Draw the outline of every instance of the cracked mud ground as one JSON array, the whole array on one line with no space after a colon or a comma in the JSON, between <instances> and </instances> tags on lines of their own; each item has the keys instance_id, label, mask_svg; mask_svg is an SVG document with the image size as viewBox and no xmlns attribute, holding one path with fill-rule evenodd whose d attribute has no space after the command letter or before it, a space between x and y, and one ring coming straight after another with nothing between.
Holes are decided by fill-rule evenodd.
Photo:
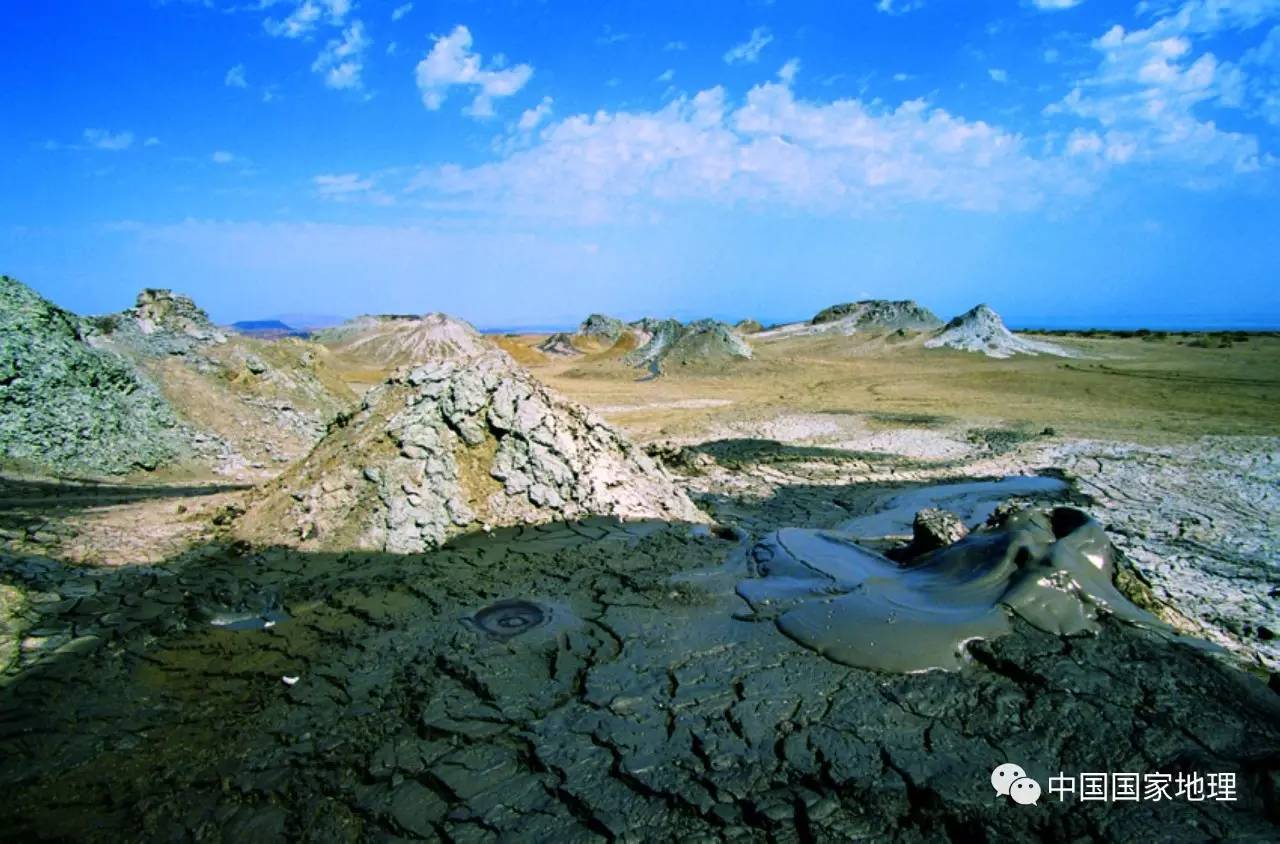
<instances>
[{"instance_id":1,"label":"cracked mud ground","mask_svg":"<svg viewBox=\"0 0 1280 844\"><path fill-rule=\"evenodd\" d=\"M749 542L778 525L829 526L857 514L869 491L855 487L794 488L764 503L710 502L718 517L741 534L678 526L594 522L470 535L431 555L320 554L207 546L157 566L91 571L32 556L3 558L0 575L26 593L33 622L20 669L0 677L0 826L10 838L193 840L591 840L1274 840L1280 748L1280 698L1261 681L1194 647L1143 630L1106 622L1099 636L1060 639L1017 622L1015 635L973 647L974 662L961 672L891 675L840 666L789 641L771 623L751 622L734 590ZM1239 782L1238 802L1061 803L1047 793L1038 806L1019 807L993 795L987 774L1003 761L1016 761L1042 783L1060 772L1235 772ZM466 620L502 601L533 602L517 635L494 636ZM283 618L267 629L229 629L226 621L264 619Z\"/></svg>"}]
</instances>

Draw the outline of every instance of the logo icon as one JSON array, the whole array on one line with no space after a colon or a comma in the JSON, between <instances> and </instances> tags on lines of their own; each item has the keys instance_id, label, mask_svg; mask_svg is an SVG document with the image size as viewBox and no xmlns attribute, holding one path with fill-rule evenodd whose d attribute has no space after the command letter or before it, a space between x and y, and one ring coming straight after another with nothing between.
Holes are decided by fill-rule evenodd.
<instances>
[{"instance_id":1,"label":"logo icon","mask_svg":"<svg viewBox=\"0 0 1280 844\"><path fill-rule=\"evenodd\" d=\"M1010 788L1010 797L1017 803L1024 805L1036 805L1041 795L1041 787L1037 781L1028 777L1024 777L1014 781Z\"/></svg>"},{"instance_id":2,"label":"logo icon","mask_svg":"<svg viewBox=\"0 0 1280 844\"><path fill-rule=\"evenodd\" d=\"M1010 797L1013 801L1022 805L1036 805L1042 793L1041 787L1037 781L1029 777L1021 766L1013 763L1005 763L996 767L991 773L990 782L998 795Z\"/></svg>"}]
</instances>

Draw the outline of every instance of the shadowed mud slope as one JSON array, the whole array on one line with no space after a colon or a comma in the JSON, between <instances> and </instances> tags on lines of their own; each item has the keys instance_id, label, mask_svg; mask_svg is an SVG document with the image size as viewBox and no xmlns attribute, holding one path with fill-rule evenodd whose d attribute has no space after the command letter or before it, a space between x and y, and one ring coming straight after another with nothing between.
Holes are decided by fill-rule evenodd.
<instances>
[{"instance_id":1,"label":"shadowed mud slope","mask_svg":"<svg viewBox=\"0 0 1280 844\"><path fill-rule=\"evenodd\" d=\"M961 670L908 674L843 665L799 645L751 613L734 588L754 574L749 549L790 523L829 531L903 491L828 485L750 502L711 502L726 529L596 520L463 536L431 554L323 553L210 545L156 566L95 572L32 555L0 557L0 582L22 596L16 662L0 679L0 825L14 838L302 840L440 839L455 840L932 840L1147 839L1268 838L1275 820L1273 781L1280 758L1280 705L1262 682L1168 636L1099 614L1094 634L1062 635L1008 614L1000 637L971 643ZM1222 771L1239 776L1239 801L1014 805L991 794L989 772L1014 760L1036 779L1077 771ZM1076 519L1032 525L1041 562L1066 541L1087 557L1095 528ZM959 568L1003 566L1018 529L993 536L998 552L959 551Z\"/></svg>"}]
</instances>

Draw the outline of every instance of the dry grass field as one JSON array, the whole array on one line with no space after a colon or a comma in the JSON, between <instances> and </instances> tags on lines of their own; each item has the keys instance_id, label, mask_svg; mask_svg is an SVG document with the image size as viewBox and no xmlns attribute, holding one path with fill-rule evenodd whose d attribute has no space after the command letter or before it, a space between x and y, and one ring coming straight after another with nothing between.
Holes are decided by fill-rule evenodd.
<instances>
[{"instance_id":1,"label":"dry grass field","mask_svg":"<svg viewBox=\"0 0 1280 844\"><path fill-rule=\"evenodd\" d=\"M1193 345L1198 337L1185 335L1153 340L1134 337L1054 338L1058 343L1080 353L1080 358L1025 356L999 360L972 353L925 349L915 340L892 343L880 338L812 337L753 343L755 358L709 368L672 369L657 380L640 380L645 373L622 364L616 354L603 353L565 360L521 354L522 361L552 387L596 409L640 439L691 437L720 423L767 419L783 414L826 413L865 414L869 422L893 427L991 424L1039 430L1050 426L1063 436L1156 443L1208 435L1273 434L1280 431L1280 336L1255 335L1226 347ZM502 337L502 347L533 349L542 336Z\"/></svg>"}]
</instances>

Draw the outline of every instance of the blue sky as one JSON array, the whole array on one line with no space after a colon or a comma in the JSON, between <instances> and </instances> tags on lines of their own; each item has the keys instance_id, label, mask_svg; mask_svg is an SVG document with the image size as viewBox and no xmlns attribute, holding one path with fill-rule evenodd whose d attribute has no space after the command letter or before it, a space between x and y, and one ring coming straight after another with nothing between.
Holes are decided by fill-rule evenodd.
<instances>
[{"instance_id":1,"label":"blue sky","mask_svg":"<svg viewBox=\"0 0 1280 844\"><path fill-rule=\"evenodd\" d=\"M599 3L327 0L14 0L0 29L0 187L0 268L80 313L119 310L145 285L187 291L221 321L291 314L448 311L484 326L560 326L598 309L624 316L802 318L832 302L869 297L915 298L946 317L986 300L1016 325L1280 326L1280 180L1280 0L894 0Z\"/></svg>"}]
</instances>

